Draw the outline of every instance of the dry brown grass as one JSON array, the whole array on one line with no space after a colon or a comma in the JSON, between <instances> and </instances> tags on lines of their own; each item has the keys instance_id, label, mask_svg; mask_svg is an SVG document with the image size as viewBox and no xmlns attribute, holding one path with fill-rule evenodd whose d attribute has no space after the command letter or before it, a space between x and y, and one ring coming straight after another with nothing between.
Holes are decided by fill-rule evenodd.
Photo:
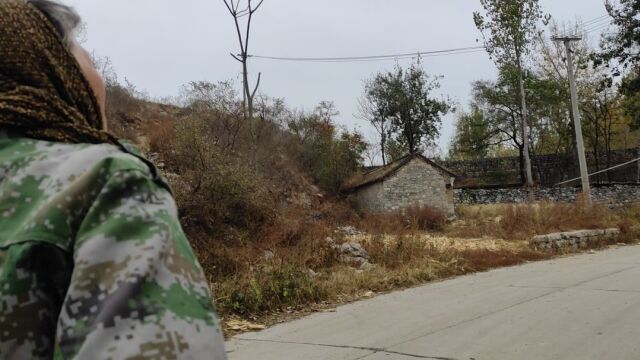
<instances>
[{"instance_id":1,"label":"dry brown grass","mask_svg":"<svg viewBox=\"0 0 640 360\"><path fill-rule=\"evenodd\" d=\"M247 241L234 247L198 247L201 259L210 278L218 309L224 318L238 317L260 321L275 313L289 313L293 309L315 308L316 304L334 304L350 301L377 293L414 286L427 282L473 272L547 259L558 255L532 249L528 242L530 235L549 232L619 226L623 232L623 237L613 242L635 242L639 235L640 207L614 211L602 207L582 208L575 205L542 203L533 205L466 207L461 210L459 220L440 231L424 231L417 228L414 222L395 214L357 219L351 211L341 205L320 205L315 211L302 216L303 210L292 208L289 219L268 230L262 240ZM340 262L339 255L324 240L329 235L339 241L356 241L364 246L376 267L367 271L360 271ZM345 221L368 226L369 234L348 236L337 235L333 230ZM268 259L264 257L264 250L270 250L275 257ZM613 244L612 242L592 244L596 248ZM567 218L567 214L575 214L573 218Z\"/></svg>"},{"instance_id":2,"label":"dry brown grass","mask_svg":"<svg viewBox=\"0 0 640 360\"><path fill-rule=\"evenodd\" d=\"M359 228L371 234L399 234L414 233L420 231L435 231L440 232L445 228L447 220L443 213L430 207L414 205L410 207L404 212L399 211L397 212L381 214L372 214L363 216L357 223Z\"/></svg>"},{"instance_id":3,"label":"dry brown grass","mask_svg":"<svg viewBox=\"0 0 640 360\"><path fill-rule=\"evenodd\" d=\"M527 240L536 235L573 230L607 228L616 227L621 217L602 205L584 206L580 204L554 203L542 202L541 203L516 205L512 204L479 206L463 206L458 209L459 221L453 223L447 230L447 234L454 237L469 238L481 237L485 236L510 240Z\"/></svg>"}]
</instances>

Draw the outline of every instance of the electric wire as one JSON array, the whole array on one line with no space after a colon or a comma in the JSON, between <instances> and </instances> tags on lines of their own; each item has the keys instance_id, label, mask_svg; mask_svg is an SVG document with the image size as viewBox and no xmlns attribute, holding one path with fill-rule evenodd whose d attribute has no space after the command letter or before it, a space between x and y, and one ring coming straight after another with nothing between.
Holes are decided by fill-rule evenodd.
<instances>
[{"instance_id":1,"label":"electric wire","mask_svg":"<svg viewBox=\"0 0 640 360\"><path fill-rule=\"evenodd\" d=\"M607 29L611 26L611 24L607 24L596 28L585 31L586 34L590 34L600 32Z\"/></svg>"},{"instance_id":2,"label":"electric wire","mask_svg":"<svg viewBox=\"0 0 640 360\"><path fill-rule=\"evenodd\" d=\"M592 25L590 24L603 20L601 19L606 19L610 16L607 14L605 14L590 20L582 23L583 26L587 26Z\"/></svg>"},{"instance_id":3,"label":"electric wire","mask_svg":"<svg viewBox=\"0 0 640 360\"><path fill-rule=\"evenodd\" d=\"M401 56L396 57L367 59L349 60L305 60L304 63L357 63L372 62L391 61L395 61L420 58L422 59L436 57L455 55L469 54L485 52L484 48L480 49L463 51L449 53L429 54L425 55L424 53L415 53L411 55L407 55ZM297 61L295 60L285 60L288 61Z\"/></svg>"},{"instance_id":4,"label":"electric wire","mask_svg":"<svg viewBox=\"0 0 640 360\"><path fill-rule=\"evenodd\" d=\"M273 60L288 61L311 62L344 62L370 60L374 61L381 60L391 60L410 57L428 57L436 55L451 55L459 53L465 53L468 51L484 49L484 46L475 46L471 47L467 47L432 51L420 51L409 53L377 55L361 56L339 57L290 57L276 56L254 55L249 55L250 58Z\"/></svg>"},{"instance_id":5,"label":"electric wire","mask_svg":"<svg viewBox=\"0 0 640 360\"><path fill-rule=\"evenodd\" d=\"M431 51L420 51L409 53L359 56L333 57L299 57L273 56L254 54L247 55L249 58L256 59L281 61L296 62L327 63L352 63L382 61L396 61L406 59L424 58L433 57L479 53L485 51L485 46L471 46L465 47ZM608 13L585 22L582 24L585 28L585 33L587 34L605 29L611 26Z\"/></svg>"},{"instance_id":6,"label":"electric wire","mask_svg":"<svg viewBox=\"0 0 640 360\"><path fill-rule=\"evenodd\" d=\"M606 18L593 23L592 23L588 25L583 24L583 27L586 29L594 28L605 24L608 24L612 21L608 18Z\"/></svg>"}]
</instances>

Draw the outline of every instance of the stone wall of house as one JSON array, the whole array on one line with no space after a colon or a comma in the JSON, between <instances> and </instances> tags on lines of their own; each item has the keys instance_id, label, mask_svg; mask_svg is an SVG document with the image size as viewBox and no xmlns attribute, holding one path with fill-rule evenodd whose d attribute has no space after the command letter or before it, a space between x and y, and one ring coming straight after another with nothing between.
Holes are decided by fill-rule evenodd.
<instances>
[{"instance_id":1,"label":"stone wall of house","mask_svg":"<svg viewBox=\"0 0 640 360\"><path fill-rule=\"evenodd\" d=\"M379 182L359 189L354 193L349 196L349 199L356 209L362 212L377 213L384 212L385 210L384 201L382 197L383 195L383 182Z\"/></svg>"},{"instance_id":2,"label":"stone wall of house","mask_svg":"<svg viewBox=\"0 0 640 360\"><path fill-rule=\"evenodd\" d=\"M528 201L528 193L522 188L499 188L495 189L455 189L455 204L486 204L509 203L523 203ZM640 185L612 185L610 186L598 186L592 188L592 198L595 202L604 203L613 206L620 206L631 203L640 201ZM576 200L581 191L580 187L556 187L554 188L545 188L536 190L536 200L559 202L572 202Z\"/></svg>"},{"instance_id":3,"label":"stone wall of house","mask_svg":"<svg viewBox=\"0 0 640 360\"><path fill-rule=\"evenodd\" d=\"M453 194L447 188L448 179L443 173L421 160L414 159L402 168L395 174L387 179L359 190L352 196L352 200L360 210L371 212L387 212L401 210L414 205L427 206L439 210L448 215L454 215Z\"/></svg>"}]
</instances>

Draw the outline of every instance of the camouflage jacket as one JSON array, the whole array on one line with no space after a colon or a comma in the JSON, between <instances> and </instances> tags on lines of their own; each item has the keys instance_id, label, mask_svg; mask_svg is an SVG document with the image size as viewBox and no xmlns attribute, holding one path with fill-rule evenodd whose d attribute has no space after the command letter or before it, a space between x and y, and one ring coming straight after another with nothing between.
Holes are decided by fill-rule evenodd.
<instances>
[{"instance_id":1,"label":"camouflage jacket","mask_svg":"<svg viewBox=\"0 0 640 360\"><path fill-rule=\"evenodd\" d=\"M178 221L175 203L170 193L145 161L112 145L74 145L3 136L0 132L0 359L225 359L223 341L218 321L214 312L207 282Z\"/></svg>"}]
</instances>

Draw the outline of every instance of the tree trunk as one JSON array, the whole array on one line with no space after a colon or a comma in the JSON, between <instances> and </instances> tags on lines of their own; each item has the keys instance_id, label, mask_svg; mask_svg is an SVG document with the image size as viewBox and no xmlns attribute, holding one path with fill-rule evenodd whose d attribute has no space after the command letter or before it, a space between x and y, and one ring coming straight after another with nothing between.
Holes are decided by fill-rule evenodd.
<instances>
[{"instance_id":1,"label":"tree trunk","mask_svg":"<svg viewBox=\"0 0 640 360\"><path fill-rule=\"evenodd\" d=\"M382 135L381 138L381 152L383 164L384 167L387 164L386 161L385 149L386 139L385 135Z\"/></svg>"},{"instance_id":2,"label":"tree trunk","mask_svg":"<svg viewBox=\"0 0 640 360\"><path fill-rule=\"evenodd\" d=\"M386 149L387 133L385 125L385 119L384 112L382 109L380 112L380 142L383 165L384 167L387 163L386 162L386 155L385 153Z\"/></svg>"},{"instance_id":3,"label":"tree trunk","mask_svg":"<svg viewBox=\"0 0 640 360\"><path fill-rule=\"evenodd\" d=\"M534 185L532 172L531 161L529 151L529 139L528 116L525 87L524 84L523 71L520 56L518 56L518 71L520 91L522 106L522 121L521 128L522 126L523 146L523 153L524 167L526 178L526 186L529 188L533 188Z\"/></svg>"},{"instance_id":4,"label":"tree trunk","mask_svg":"<svg viewBox=\"0 0 640 360\"><path fill-rule=\"evenodd\" d=\"M519 154L519 170L521 183L524 185L526 182L526 176L524 168L524 155L523 148L521 147L518 148Z\"/></svg>"},{"instance_id":5,"label":"tree trunk","mask_svg":"<svg viewBox=\"0 0 640 360\"><path fill-rule=\"evenodd\" d=\"M251 102L250 95L248 79L248 68L246 54L244 54L243 57L243 85L245 104L244 103L245 118L250 118L249 111L251 107L250 102Z\"/></svg>"}]
</instances>

